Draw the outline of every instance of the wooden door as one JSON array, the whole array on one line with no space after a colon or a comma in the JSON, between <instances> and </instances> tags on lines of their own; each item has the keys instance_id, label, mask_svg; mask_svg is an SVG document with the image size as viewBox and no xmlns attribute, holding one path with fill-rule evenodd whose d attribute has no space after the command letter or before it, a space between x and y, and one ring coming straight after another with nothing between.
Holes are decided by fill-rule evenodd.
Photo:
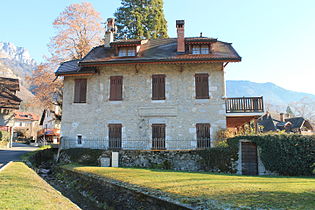
<instances>
[{"instance_id":1,"label":"wooden door","mask_svg":"<svg viewBox=\"0 0 315 210\"><path fill-rule=\"evenodd\" d=\"M258 175L258 170L257 151L257 147L255 143L247 142L243 142L241 143L242 159L242 174L245 175Z\"/></svg>"}]
</instances>

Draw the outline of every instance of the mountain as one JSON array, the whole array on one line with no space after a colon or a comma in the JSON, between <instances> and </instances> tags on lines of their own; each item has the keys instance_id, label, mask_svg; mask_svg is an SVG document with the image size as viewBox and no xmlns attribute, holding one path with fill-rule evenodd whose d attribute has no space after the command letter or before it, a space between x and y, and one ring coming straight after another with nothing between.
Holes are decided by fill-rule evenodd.
<instances>
[{"instance_id":1,"label":"mountain","mask_svg":"<svg viewBox=\"0 0 315 210\"><path fill-rule=\"evenodd\" d=\"M33 71L36 67L36 63L34 59L32 59L28 51L22 47L18 47L11 43L0 42L0 77L18 78L20 82L20 90L17 94L23 101L21 105L22 110L28 102L29 104L34 95L28 90L29 86L29 82L27 82L26 77L31 76Z\"/></svg>"},{"instance_id":2,"label":"mountain","mask_svg":"<svg viewBox=\"0 0 315 210\"><path fill-rule=\"evenodd\" d=\"M285 89L274 84L269 82L267 83L257 83L249 81L237 80L227 80L226 83L227 96L230 97L256 96L263 96L265 104L270 104L279 106L284 107L288 106L288 104L299 101L303 98L307 97L310 99L315 101L315 95L307 93L293 91Z\"/></svg>"},{"instance_id":3,"label":"mountain","mask_svg":"<svg viewBox=\"0 0 315 210\"><path fill-rule=\"evenodd\" d=\"M36 63L34 59L32 59L29 53L26 49L22 47L18 47L11 43L1 42L0 43L0 76L3 76L12 77L12 72L16 77L20 78L22 86L23 85L28 86L27 82L25 80L26 77L31 75L33 70L36 68Z\"/></svg>"}]
</instances>

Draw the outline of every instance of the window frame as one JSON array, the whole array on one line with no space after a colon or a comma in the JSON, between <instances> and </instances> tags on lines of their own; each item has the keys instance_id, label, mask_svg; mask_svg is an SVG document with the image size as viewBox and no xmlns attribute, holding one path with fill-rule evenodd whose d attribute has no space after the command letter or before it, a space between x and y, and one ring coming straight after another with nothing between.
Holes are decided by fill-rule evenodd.
<instances>
[{"instance_id":1,"label":"window frame","mask_svg":"<svg viewBox=\"0 0 315 210\"><path fill-rule=\"evenodd\" d=\"M74 90L74 98L73 103L86 103L87 101L87 79L85 78L81 78L79 79L75 79Z\"/></svg>"},{"instance_id":2,"label":"window frame","mask_svg":"<svg viewBox=\"0 0 315 210\"><path fill-rule=\"evenodd\" d=\"M208 99L210 98L209 93L209 74L207 73L196 73L195 76L195 98L198 99Z\"/></svg>"},{"instance_id":3,"label":"window frame","mask_svg":"<svg viewBox=\"0 0 315 210\"><path fill-rule=\"evenodd\" d=\"M111 149L122 149L122 124L118 123L110 123L112 124L108 124L108 139L109 143L108 148ZM114 134L113 131L114 129L118 129L119 132L117 133L120 135L116 136L115 135L117 131L114 131ZM112 136L113 135L115 136Z\"/></svg>"},{"instance_id":4,"label":"window frame","mask_svg":"<svg viewBox=\"0 0 315 210\"><path fill-rule=\"evenodd\" d=\"M155 150L165 150L166 148L166 124L160 123L156 123L158 124L153 124L151 125L152 129L152 149ZM156 136L157 133L155 129L160 129L158 136ZM162 133L161 131L162 128Z\"/></svg>"},{"instance_id":5,"label":"window frame","mask_svg":"<svg viewBox=\"0 0 315 210\"><path fill-rule=\"evenodd\" d=\"M151 81L152 85L151 84L152 90L152 100L166 100L166 75L164 74L153 74L152 77ZM164 82L161 82L162 81Z\"/></svg>"},{"instance_id":6,"label":"window frame","mask_svg":"<svg viewBox=\"0 0 315 210\"><path fill-rule=\"evenodd\" d=\"M197 148L210 148L211 146L211 124L209 123L196 123L196 134L197 144ZM203 135L205 136L202 136Z\"/></svg>"},{"instance_id":7,"label":"window frame","mask_svg":"<svg viewBox=\"0 0 315 210\"><path fill-rule=\"evenodd\" d=\"M123 99L123 76L110 76L110 82L109 99L111 101L122 101ZM120 83L118 82L119 80L120 82ZM116 88L118 89L115 89Z\"/></svg>"},{"instance_id":8,"label":"window frame","mask_svg":"<svg viewBox=\"0 0 315 210\"><path fill-rule=\"evenodd\" d=\"M191 54L196 55L205 55L210 54L210 45L204 44L193 44L191 47ZM201 50L203 49L207 49L206 53L202 53L206 51Z\"/></svg>"},{"instance_id":9,"label":"window frame","mask_svg":"<svg viewBox=\"0 0 315 210\"><path fill-rule=\"evenodd\" d=\"M136 46L126 46L122 47L118 47L118 57L132 57L136 56ZM125 51L125 53L121 53L124 51Z\"/></svg>"}]
</instances>

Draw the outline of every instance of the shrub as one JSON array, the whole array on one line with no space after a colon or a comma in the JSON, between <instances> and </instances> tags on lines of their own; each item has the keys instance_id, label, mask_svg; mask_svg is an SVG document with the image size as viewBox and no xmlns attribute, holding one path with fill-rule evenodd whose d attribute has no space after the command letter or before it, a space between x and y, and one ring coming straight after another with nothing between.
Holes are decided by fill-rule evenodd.
<instances>
[{"instance_id":1,"label":"shrub","mask_svg":"<svg viewBox=\"0 0 315 210\"><path fill-rule=\"evenodd\" d=\"M315 168L315 136L291 135L283 134L279 135L276 134L272 135L246 136L240 136L228 139L228 143L234 145L238 144L239 140L244 139L254 142L257 146L261 148L260 156L263 163L266 169L272 172L275 172L281 175L300 176L308 176L312 175Z\"/></svg>"},{"instance_id":2,"label":"shrub","mask_svg":"<svg viewBox=\"0 0 315 210\"><path fill-rule=\"evenodd\" d=\"M50 166L54 163L54 159L57 153L57 149L53 148L47 148L49 149L45 149L37 151L31 156L30 155L29 160L35 167L44 166Z\"/></svg>"},{"instance_id":3,"label":"shrub","mask_svg":"<svg viewBox=\"0 0 315 210\"><path fill-rule=\"evenodd\" d=\"M4 131L0 131L0 141L9 141L10 139L10 132Z\"/></svg>"}]
</instances>

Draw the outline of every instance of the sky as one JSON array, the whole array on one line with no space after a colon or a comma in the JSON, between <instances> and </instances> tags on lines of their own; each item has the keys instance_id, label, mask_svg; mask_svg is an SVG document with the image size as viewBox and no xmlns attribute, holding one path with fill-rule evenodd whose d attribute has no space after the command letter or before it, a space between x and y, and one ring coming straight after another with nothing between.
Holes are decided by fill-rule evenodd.
<instances>
[{"instance_id":1,"label":"sky","mask_svg":"<svg viewBox=\"0 0 315 210\"><path fill-rule=\"evenodd\" d=\"M315 41L315 0L242 0L238 1L232 0L164 0L164 11L168 26L168 33L170 37L176 37L175 20L180 19L185 19L185 36L199 36L200 32L205 36L216 38L222 41L234 43L232 45L242 57L242 63L230 63L226 68L226 79L239 80L249 80L255 82L272 82L287 89L315 94ZM38 62L43 61L43 57L49 55L47 45L56 32L51 24L69 4L83 2L79 0L52 0L48 1L36 0L14 0L6 1L2 0L0 10L0 42L11 42L18 46L28 49L32 57ZM90 0L95 9L100 12L104 21L109 17L113 17L113 14L120 5L120 0Z\"/></svg>"}]
</instances>

